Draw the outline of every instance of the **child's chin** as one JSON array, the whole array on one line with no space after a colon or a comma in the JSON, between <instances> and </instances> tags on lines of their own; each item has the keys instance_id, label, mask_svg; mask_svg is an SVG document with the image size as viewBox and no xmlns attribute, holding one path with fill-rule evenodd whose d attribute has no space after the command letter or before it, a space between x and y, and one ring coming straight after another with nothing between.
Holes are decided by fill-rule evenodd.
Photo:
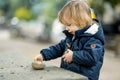
<instances>
[{"instance_id":1,"label":"child's chin","mask_svg":"<svg viewBox=\"0 0 120 80\"><path fill-rule=\"evenodd\" d=\"M73 35L74 35L74 32L68 32Z\"/></svg>"},{"instance_id":2,"label":"child's chin","mask_svg":"<svg viewBox=\"0 0 120 80\"><path fill-rule=\"evenodd\" d=\"M74 33L70 32L68 33L72 34Z\"/></svg>"},{"instance_id":3,"label":"child's chin","mask_svg":"<svg viewBox=\"0 0 120 80\"><path fill-rule=\"evenodd\" d=\"M71 31L70 34L74 35L73 31L72 33Z\"/></svg>"}]
</instances>

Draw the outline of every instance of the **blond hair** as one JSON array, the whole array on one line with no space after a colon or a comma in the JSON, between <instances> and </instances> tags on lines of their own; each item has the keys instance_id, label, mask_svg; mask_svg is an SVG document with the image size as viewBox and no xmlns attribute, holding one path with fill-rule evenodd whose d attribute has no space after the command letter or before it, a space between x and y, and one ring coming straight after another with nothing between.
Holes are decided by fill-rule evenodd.
<instances>
[{"instance_id":1,"label":"blond hair","mask_svg":"<svg viewBox=\"0 0 120 80\"><path fill-rule=\"evenodd\" d=\"M72 24L73 24L81 28L81 27L85 27L92 24L92 20L91 15L90 8L86 2L82 0L71 0L67 3L66 4L63 8L62 8L58 14L59 21L63 24L65 25Z\"/></svg>"}]
</instances>

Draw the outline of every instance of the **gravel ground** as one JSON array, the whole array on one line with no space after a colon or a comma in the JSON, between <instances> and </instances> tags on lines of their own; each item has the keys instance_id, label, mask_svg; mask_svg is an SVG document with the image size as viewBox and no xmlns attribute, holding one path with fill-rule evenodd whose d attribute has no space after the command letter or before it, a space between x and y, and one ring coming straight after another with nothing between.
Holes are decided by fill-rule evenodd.
<instances>
[{"instance_id":1,"label":"gravel ground","mask_svg":"<svg viewBox=\"0 0 120 80\"><path fill-rule=\"evenodd\" d=\"M17 40L11 39L1 39L0 42L0 52L2 53L6 52L5 53L7 52L12 53L10 52L15 53L21 54L26 56L26 58L28 58L32 60L33 60L34 57L38 54L39 54L40 49L48 47L50 45L55 45L51 43L47 43L39 42L39 43L32 41L27 40L15 39ZM119 77L120 71L120 57L116 58L115 58L113 54L114 54L114 52L107 50L106 50L104 59L104 63L101 71L100 78L99 80L120 80L120 75ZM59 66L60 60L60 58L58 58L58 59L45 62L47 64L58 66ZM20 67L24 67L23 65L19 65ZM14 72L11 72L11 74L14 74ZM0 76L1 78L2 76L2 75ZM6 60L8 60L7 58ZM12 62L11 63L12 65Z\"/></svg>"}]
</instances>

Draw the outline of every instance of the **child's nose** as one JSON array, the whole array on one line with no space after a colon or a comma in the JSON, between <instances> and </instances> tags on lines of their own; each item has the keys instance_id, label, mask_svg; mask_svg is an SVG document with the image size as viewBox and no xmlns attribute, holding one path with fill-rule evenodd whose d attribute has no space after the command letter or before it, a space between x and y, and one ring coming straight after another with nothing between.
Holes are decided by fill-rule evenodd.
<instances>
[{"instance_id":1,"label":"child's nose","mask_svg":"<svg viewBox=\"0 0 120 80\"><path fill-rule=\"evenodd\" d=\"M67 26L66 28L67 32L69 29Z\"/></svg>"}]
</instances>

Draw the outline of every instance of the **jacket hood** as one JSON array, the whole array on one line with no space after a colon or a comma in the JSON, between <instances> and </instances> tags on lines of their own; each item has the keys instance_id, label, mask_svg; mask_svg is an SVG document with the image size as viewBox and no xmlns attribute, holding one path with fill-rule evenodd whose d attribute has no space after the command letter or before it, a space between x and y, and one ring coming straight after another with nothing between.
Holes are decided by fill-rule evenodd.
<instances>
[{"instance_id":1,"label":"jacket hood","mask_svg":"<svg viewBox=\"0 0 120 80\"><path fill-rule=\"evenodd\" d=\"M101 25L99 23L99 25L95 23L96 24L94 24L87 29L84 33L83 35L86 36L92 36L98 39L104 44L105 43L105 39L103 30Z\"/></svg>"},{"instance_id":2,"label":"jacket hood","mask_svg":"<svg viewBox=\"0 0 120 80\"><path fill-rule=\"evenodd\" d=\"M89 36L94 37L98 39L99 39L104 45L105 41L103 30L101 25L96 23L90 26L88 26L82 29L76 31L75 33L75 37L80 37L85 36L83 37L87 36L86 37L88 36L91 37ZM69 32L65 30L65 31L62 32L65 33L66 36L69 37L73 37L73 35L69 33Z\"/></svg>"}]
</instances>

